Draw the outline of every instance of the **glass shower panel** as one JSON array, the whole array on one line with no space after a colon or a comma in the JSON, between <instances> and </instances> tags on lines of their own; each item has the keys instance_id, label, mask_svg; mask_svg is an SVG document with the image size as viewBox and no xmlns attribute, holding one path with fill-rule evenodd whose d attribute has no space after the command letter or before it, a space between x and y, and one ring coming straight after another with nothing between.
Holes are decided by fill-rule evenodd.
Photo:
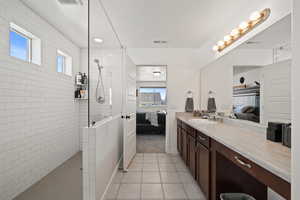
<instances>
[{"instance_id":1,"label":"glass shower panel","mask_svg":"<svg viewBox=\"0 0 300 200\"><path fill-rule=\"evenodd\" d=\"M107 14L105 6L102 1L96 0L89 0L89 47L88 52L89 68L88 72L89 78L88 121L89 126L95 125L96 123L121 112L121 103L120 101L121 97L115 94L120 94L121 84L120 80L122 79L121 75L122 57L122 50L118 38L116 37L112 23Z\"/></svg>"},{"instance_id":2,"label":"glass shower panel","mask_svg":"<svg viewBox=\"0 0 300 200\"><path fill-rule=\"evenodd\" d=\"M99 71L98 67L92 64L90 68L90 97L89 101L90 107L89 111L90 110L89 114L92 125L93 124L106 118L112 116L112 73L107 70L103 68Z\"/></svg>"}]
</instances>

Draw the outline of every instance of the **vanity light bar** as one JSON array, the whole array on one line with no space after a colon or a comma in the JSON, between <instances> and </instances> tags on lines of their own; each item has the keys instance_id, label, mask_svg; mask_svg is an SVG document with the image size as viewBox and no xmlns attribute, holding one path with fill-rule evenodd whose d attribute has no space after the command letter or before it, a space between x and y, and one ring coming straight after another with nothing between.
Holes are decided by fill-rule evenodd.
<instances>
[{"instance_id":1,"label":"vanity light bar","mask_svg":"<svg viewBox=\"0 0 300 200\"><path fill-rule=\"evenodd\" d=\"M233 29L230 34L226 35L223 40L218 41L217 44L218 45L213 46L213 51L220 52L232 44L246 34L252 30L257 26L263 22L270 16L271 10L268 8L265 9L261 11L256 11L251 14L248 21L245 21L240 24L238 28Z\"/></svg>"}]
</instances>

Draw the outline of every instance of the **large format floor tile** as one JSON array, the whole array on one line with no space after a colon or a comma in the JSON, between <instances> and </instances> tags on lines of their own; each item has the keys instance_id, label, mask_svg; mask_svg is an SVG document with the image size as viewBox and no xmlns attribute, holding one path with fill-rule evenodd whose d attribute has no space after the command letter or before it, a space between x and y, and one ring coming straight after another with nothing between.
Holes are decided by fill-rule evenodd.
<instances>
[{"instance_id":1,"label":"large format floor tile","mask_svg":"<svg viewBox=\"0 0 300 200\"><path fill-rule=\"evenodd\" d=\"M140 197L141 189L141 185L139 184L121 184L117 197L117 199L124 200L138 200L142 197Z\"/></svg>"},{"instance_id":2,"label":"large format floor tile","mask_svg":"<svg viewBox=\"0 0 300 200\"><path fill-rule=\"evenodd\" d=\"M187 199L187 196L185 192L184 188L182 184L163 184L163 188L165 196L165 199L171 200L176 199Z\"/></svg>"},{"instance_id":3,"label":"large format floor tile","mask_svg":"<svg viewBox=\"0 0 300 200\"><path fill-rule=\"evenodd\" d=\"M161 183L160 174L159 172L143 172L142 177L142 183Z\"/></svg>"},{"instance_id":4,"label":"large format floor tile","mask_svg":"<svg viewBox=\"0 0 300 200\"><path fill-rule=\"evenodd\" d=\"M142 172L126 172L128 173L124 173L123 177L121 182L124 183L141 183L142 179Z\"/></svg>"},{"instance_id":5,"label":"large format floor tile","mask_svg":"<svg viewBox=\"0 0 300 200\"><path fill-rule=\"evenodd\" d=\"M162 183L181 183L181 181L177 172L160 172L161 174Z\"/></svg>"},{"instance_id":6,"label":"large format floor tile","mask_svg":"<svg viewBox=\"0 0 300 200\"><path fill-rule=\"evenodd\" d=\"M175 165L174 164L160 163L159 166L160 171L168 171L175 172L176 170Z\"/></svg>"},{"instance_id":7,"label":"large format floor tile","mask_svg":"<svg viewBox=\"0 0 300 200\"><path fill-rule=\"evenodd\" d=\"M179 173L179 177L182 183L195 183L195 181L191 174L188 172L179 172L178 175Z\"/></svg>"},{"instance_id":8,"label":"large format floor tile","mask_svg":"<svg viewBox=\"0 0 300 200\"><path fill-rule=\"evenodd\" d=\"M106 200L163 200L161 199L168 200L206 200L202 192L196 182L191 175L189 171L180 157L163 153L140 153L135 156L134 162L132 162L128 172L126 173L119 171L114 178L112 185L109 189L105 197Z\"/></svg>"},{"instance_id":9,"label":"large format floor tile","mask_svg":"<svg viewBox=\"0 0 300 200\"><path fill-rule=\"evenodd\" d=\"M184 189L186 193L188 198L192 200L206 200L205 196L204 195L197 184L184 184Z\"/></svg>"},{"instance_id":10,"label":"large format floor tile","mask_svg":"<svg viewBox=\"0 0 300 200\"><path fill-rule=\"evenodd\" d=\"M113 200L117 198L117 196L120 186L120 184L111 184L105 196L105 199L109 200Z\"/></svg>"},{"instance_id":11,"label":"large format floor tile","mask_svg":"<svg viewBox=\"0 0 300 200\"><path fill-rule=\"evenodd\" d=\"M162 189L162 185L160 184L142 184L142 190L141 195L142 199L150 200L163 199L164 199L163 191Z\"/></svg>"},{"instance_id":12,"label":"large format floor tile","mask_svg":"<svg viewBox=\"0 0 300 200\"><path fill-rule=\"evenodd\" d=\"M158 163L144 163L143 165L143 169L144 173L146 171L157 171L158 173L159 169Z\"/></svg>"}]
</instances>

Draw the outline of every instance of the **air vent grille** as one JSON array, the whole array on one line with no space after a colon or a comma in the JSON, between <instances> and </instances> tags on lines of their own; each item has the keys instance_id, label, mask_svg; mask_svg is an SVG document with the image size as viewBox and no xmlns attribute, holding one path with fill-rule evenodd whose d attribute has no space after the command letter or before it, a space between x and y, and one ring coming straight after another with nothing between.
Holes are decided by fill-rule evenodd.
<instances>
[{"instance_id":1,"label":"air vent grille","mask_svg":"<svg viewBox=\"0 0 300 200\"><path fill-rule=\"evenodd\" d=\"M247 42L245 43L250 45L253 44L260 44L262 42L258 41L249 41Z\"/></svg>"},{"instance_id":2,"label":"air vent grille","mask_svg":"<svg viewBox=\"0 0 300 200\"><path fill-rule=\"evenodd\" d=\"M59 3L66 5L83 5L83 4L82 0L58 0Z\"/></svg>"},{"instance_id":3,"label":"air vent grille","mask_svg":"<svg viewBox=\"0 0 300 200\"><path fill-rule=\"evenodd\" d=\"M153 43L156 44L167 44L167 41L163 40L154 40Z\"/></svg>"}]
</instances>

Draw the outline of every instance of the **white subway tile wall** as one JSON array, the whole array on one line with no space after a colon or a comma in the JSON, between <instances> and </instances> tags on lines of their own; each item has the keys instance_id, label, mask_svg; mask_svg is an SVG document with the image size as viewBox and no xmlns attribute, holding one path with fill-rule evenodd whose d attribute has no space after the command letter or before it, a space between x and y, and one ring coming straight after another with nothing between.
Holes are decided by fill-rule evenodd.
<instances>
[{"instance_id":1,"label":"white subway tile wall","mask_svg":"<svg viewBox=\"0 0 300 200\"><path fill-rule=\"evenodd\" d=\"M4 1L0 0L0 93L0 199L3 200L10 200L46 175L73 155L79 151L79 104L74 101L74 83L73 78L56 72L56 49L62 49L73 57L73 75L78 71L80 62L80 49L62 35L45 21L34 13L18 0ZM42 62L41 66L27 63L13 58L9 56L9 22L13 22L19 25L38 36L42 41Z\"/></svg>"}]
</instances>

